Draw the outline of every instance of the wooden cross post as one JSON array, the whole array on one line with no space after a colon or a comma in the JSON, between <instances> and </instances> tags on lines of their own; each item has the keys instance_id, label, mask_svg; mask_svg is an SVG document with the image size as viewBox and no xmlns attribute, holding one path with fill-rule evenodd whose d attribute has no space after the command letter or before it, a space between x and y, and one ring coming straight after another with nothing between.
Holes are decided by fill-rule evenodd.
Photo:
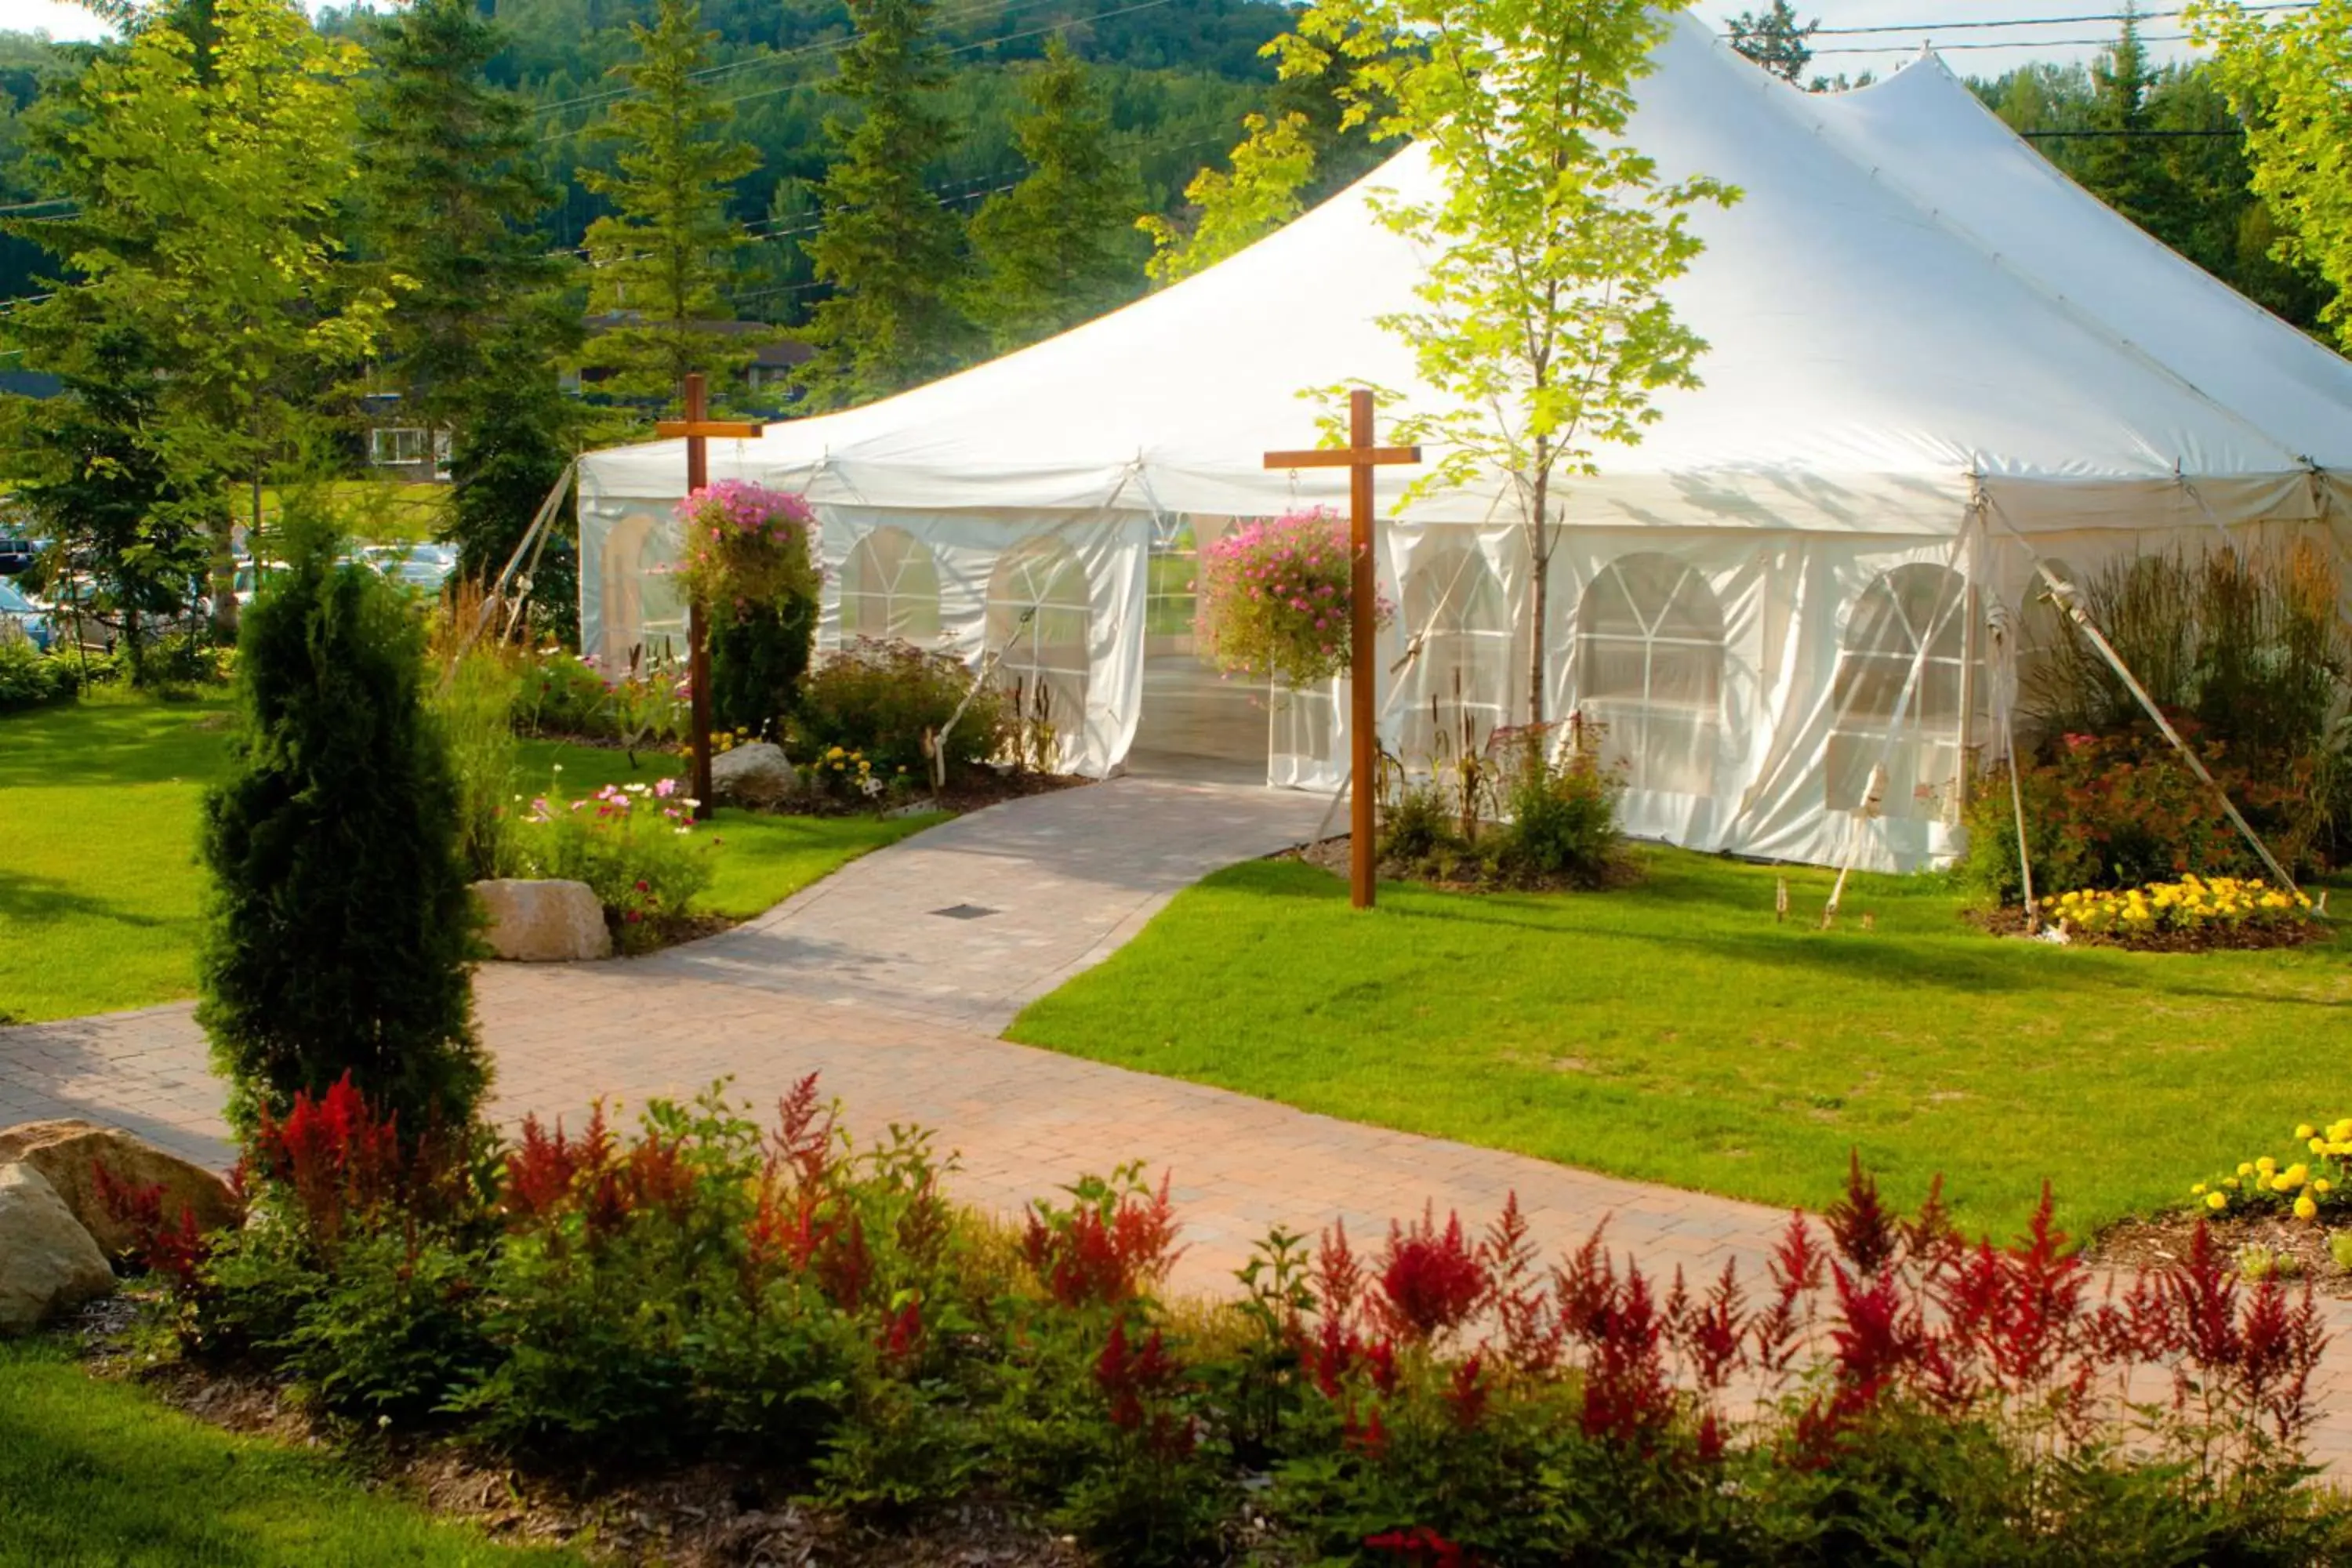
<instances>
[{"instance_id":1,"label":"wooden cross post","mask_svg":"<svg viewBox=\"0 0 2352 1568\"><path fill-rule=\"evenodd\" d=\"M708 819L713 808L709 665L705 610L698 595L688 605L689 673L691 716L691 791L696 819ZM710 437L751 438L763 434L761 423L707 420L705 377L698 372L685 375L682 389L685 419L656 422L657 437L686 438L688 463L687 485L690 497L709 484L706 440Z\"/></svg>"},{"instance_id":2,"label":"wooden cross post","mask_svg":"<svg viewBox=\"0 0 2352 1568\"><path fill-rule=\"evenodd\" d=\"M1369 389L1351 392L1349 444L1347 447L1268 452L1264 460L1267 469L1345 467L1350 470L1351 611L1350 641L1351 837L1350 853L1351 902L1356 909L1374 906L1374 811L1378 752L1375 689L1375 588L1373 523L1373 470L1376 466L1421 463L1419 446L1381 447L1374 445L1374 397Z\"/></svg>"}]
</instances>

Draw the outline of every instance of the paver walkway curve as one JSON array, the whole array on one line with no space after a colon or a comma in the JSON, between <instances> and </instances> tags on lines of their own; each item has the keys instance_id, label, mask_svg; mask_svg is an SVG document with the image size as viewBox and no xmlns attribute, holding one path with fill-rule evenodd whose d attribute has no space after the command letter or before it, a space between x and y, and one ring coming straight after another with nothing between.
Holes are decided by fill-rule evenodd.
<instances>
[{"instance_id":1,"label":"paver walkway curve","mask_svg":"<svg viewBox=\"0 0 2352 1568\"><path fill-rule=\"evenodd\" d=\"M1764 1206L1595 1174L1521 1156L1333 1120L1229 1092L1053 1054L993 1037L1023 1003L1115 949L1181 887L1219 866L1277 849L1312 832L1326 802L1318 796L1161 781L1127 780L1013 803L950 822L857 861L741 929L646 958L586 965L486 965L475 984L481 1026L498 1061L496 1114L579 1115L593 1098L687 1097L725 1077L739 1098L764 1109L809 1071L843 1101L854 1130L917 1122L961 1158L951 1187L966 1203L1010 1214L1077 1176L1134 1160L1172 1172L1186 1246L1175 1285L1218 1291L1272 1224L1309 1230L1339 1218L1368 1241L1429 1204L1482 1224L1516 1191L1540 1247L1555 1257L1606 1217L1610 1245L1654 1270L1712 1274L1729 1259L1756 1280L1786 1215ZM113 1121L199 1158L226 1162L220 1089L185 1004L0 1031L0 1123L61 1115ZM2326 1415L2312 1450L2320 1463L2352 1466L2352 1302L2326 1302L2333 1344L2316 1399Z\"/></svg>"}]
</instances>

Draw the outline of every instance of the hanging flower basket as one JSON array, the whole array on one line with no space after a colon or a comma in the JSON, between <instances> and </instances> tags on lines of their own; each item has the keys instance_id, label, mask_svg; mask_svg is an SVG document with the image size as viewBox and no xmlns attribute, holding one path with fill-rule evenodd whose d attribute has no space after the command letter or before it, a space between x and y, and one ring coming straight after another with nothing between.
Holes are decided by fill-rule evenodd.
<instances>
[{"instance_id":1,"label":"hanging flower basket","mask_svg":"<svg viewBox=\"0 0 2352 1568\"><path fill-rule=\"evenodd\" d=\"M676 512L684 532L679 572L690 595L699 599L715 617L724 620L754 605L771 605L817 594L820 574L813 554L814 513L803 496L743 481L725 480L703 488L679 503Z\"/></svg>"},{"instance_id":2,"label":"hanging flower basket","mask_svg":"<svg viewBox=\"0 0 2352 1568\"><path fill-rule=\"evenodd\" d=\"M1204 654L1226 673L1265 677L1297 688L1316 684L1345 672L1349 666L1352 606L1351 548L1347 522L1327 508L1244 524L1215 542L1202 555L1197 589L1196 633ZM1375 595L1374 624L1385 628L1393 618L1393 604Z\"/></svg>"}]
</instances>

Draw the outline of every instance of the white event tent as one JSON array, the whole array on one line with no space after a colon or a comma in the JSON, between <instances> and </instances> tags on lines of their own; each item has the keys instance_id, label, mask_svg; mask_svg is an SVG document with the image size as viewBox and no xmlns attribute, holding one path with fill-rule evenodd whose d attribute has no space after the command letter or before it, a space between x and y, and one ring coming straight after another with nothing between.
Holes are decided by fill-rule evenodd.
<instances>
[{"instance_id":1,"label":"white event tent","mask_svg":"<svg viewBox=\"0 0 2352 1568\"><path fill-rule=\"evenodd\" d=\"M1696 220L1708 247L1672 292L1679 314L1708 342L1699 388L1662 397L1663 419L1637 447L1602 450L1601 477L1568 485L1549 596L1548 712L1597 718L1628 772L1627 828L1695 847L1795 859L1913 868L1957 850L1960 778L1971 758L2000 753L2001 701L2057 612L2033 590L2037 558L2066 575L2119 553L2217 540L2351 539L2352 367L2146 237L2053 169L1931 55L1869 89L1810 97L1759 71L1685 18L1663 45L1630 136L1672 177L1704 173L1741 186L1743 200ZM1238 520L1345 500L1345 474L1265 472L1265 450L1312 444L1318 409L1300 390L1359 381L1432 399L1380 317L1410 304L1417 251L1372 218L1364 189L1415 190L1436 176L1410 149L1307 216L1220 266L1062 336L884 402L711 446L711 473L804 490L822 518L826 577L820 643L901 635L971 658L1009 645L1001 677L1047 687L1066 764L1100 775L1145 750L1225 747L1274 784L1329 787L1346 768L1345 703L1337 690L1258 693L1222 724L1161 722L1217 696L1187 652L1186 556ZM1527 552L1508 484L1433 496L1382 523L1380 574L1401 607L1382 668L1419 643L1384 697L1383 742L1412 763L1527 712ZM678 632L670 509L684 486L680 442L592 453L580 471L583 646L613 660ZM1857 837L1856 813L1881 768L1884 819Z\"/></svg>"}]
</instances>

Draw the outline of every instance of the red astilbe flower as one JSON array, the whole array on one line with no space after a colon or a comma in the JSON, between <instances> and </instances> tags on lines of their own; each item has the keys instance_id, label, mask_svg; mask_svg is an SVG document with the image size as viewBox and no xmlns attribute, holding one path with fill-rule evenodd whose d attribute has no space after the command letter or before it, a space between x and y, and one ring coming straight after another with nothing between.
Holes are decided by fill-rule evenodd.
<instances>
[{"instance_id":1,"label":"red astilbe flower","mask_svg":"<svg viewBox=\"0 0 2352 1568\"><path fill-rule=\"evenodd\" d=\"M1612 1279L1603 1302L1587 1313L1580 1336L1589 1348L1580 1422L1586 1436L1643 1447L1672 1423L1677 1402L1664 1354L1664 1321L1646 1277L1630 1261L1622 1282Z\"/></svg>"},{"instance_id":2,"label":"red astilbe flower","mask_svg":"<svg viewBox=\"0 0 2352 1568\"><path fill-rule=\"evenodd\" d=\"M1381 1320L1399 1337L1423 1343L1468 1321L1488 1300L1492 1283L1486 1263L1465 1239L1458 1215L1451 1212L1443 1232L1435 1226L1433 1203L1411 1230L1392 1223L1378 1279L1379 1294L1374 1304Z\"/></svg>"},{"instance_id":3,"label":"red astilbe flower","mask_svg":"<svg viewBox=\"0 0 2352 1568\"><path fill-rule=\"evenodd\" d=\"M2308 1432L2315 1417L2309 1400L2311 1381L2324 1356L2326 1340L2308 1279L2294 1300L2274 1278L2257 1281L2247 1300L2240 1331L2242 1352L2237 1367L2235 1398L2250 1418L2265 1423L2281 1444L2295 1444Z\"/></svg>"},{"instance_id":4,"label":"red astilbe flower","mask_svg":"<svg viewBox=\"0 0 2352 1568\"><path fill-rule=\"evenodd\" d=\"M1154 1327L1139 1346L1130 1342L1124 1314L1115 1318L1095 1369L1095 1379L1108 1399L1109 1418L1118 1429L1138 1436L1150 1453L1164 1458L1181 1458L1191 1453L1197 1438L1191 1419L1164 1406L1183 1390L1186 1371L1166 1347L1161 1331Z\"/></svg>"},{"instance_id":5,"label":"red astilbe flower","mask_svg":"<svg viewBox=\"0 0 2352 1568\"><path fill-rule=\"evenodd\" d=\"M1342 1414L1342 1447L1377 1462L1386 1456L1388 1445L1388 1437L1381 1408L1378 1404L1371 1405L1365 1418L1360 1423L1352 1401Z\"/></svg>"},{"instance_id":6,"label":"red astilbe flower","mask_svg":"<svg viewBox=\"0 0 2352 1568\"><path fill-rule=\"evenodd\" d=\"M1491 1280L1490 1292L1501 1353L1511 1367L1525 1376L1546 1377L1557 1368L1565 1346L1565 1335L1535 1275L1538 1250L1514 1190L1507 1194L1505 1207L1482 1241L1479 1255Z\"/></svg>"},{"instance_id":7,"label":"red astilbe flower","mask_svg":"<svg viewBox=\"0 0 2352 1568\"><path fill-rule=\"evenodd\" d=\"M818 1074L812 1072L797 1081L791 1092L778 1100L778 1129L772 1141L774 1158L789 1170L801 1188L811 1189L826 1186L838 1161L837 1107L820 1101L817 1096Z\"/></svg>"},{"instance_id":8,"label":"red astilbe flower","mask_svg":"<svg viewBox=\"0 0 2352 1568\"><path fill-rule=\"evenodd\" d=\"M601 1100L593 1107L587 1126L578 1140L568 1139L560 1117L551 1136L534 1114L524 1117L519 1143L506 1155L504 1205L509 1219L543 1219L572 1197L584 1173L602 1172L610 1162L613 1142Z\"/></svg>"},{"instance_id":9,"label":"red astilbe flower","mask_svg":"<svg viewBox=\"0 0 2352 1568\"><path fill-rule=\"evenodd\" d=\"M1738 1280L1737 1264L1727 1261L1706 1294L1695 1301L1686 1297L1679 1267L1667 1313L1667 1336L1688 1370L1698 1392L1710 1398L1726 1387L1734 1373L1747 1363L1745 1347L1748 1327L1744 1292Z\"/></svg>"},{"instance_id":10,"label":"red astilbe flower","mask_svg":"<svg viewBox=\"0 0 2352 1568\"><path fill-rule=\"evenodd\" d=\"M1812 1323L1812 1301L1824 1281L1826 1261L1801 1211L1794 1211L1768 1264L1767 1272L1775 1292L1770 1305L1756 1315L1750 1328L1756 1363L1776 1376L1786 1376L1804 1347Z\"/></svg>"},{"instance_id":11,"label":"red astilbe flower","mask_svg":"<svg viewBox=\"0 0 2352 1568\"><path fill-rule=\"evenodd\" d=\"M920 1352L925 1331L921 1314L920 1297L910 1295L901 1307L887 1315L877 1342L884 1362L890 1366L901 1366L914 1359Z\"/></svg>"},{"instance_id":12,"label":"red astilbe flower","mask_svg":"<svg viewBox=\"0 0 2352 1568\"><path fill-rule=\"evenodd\" d=\"M94 1192L107 1215L133 1232L128 1257L152 1275L169 1283L175 1293L185 1297L197 1288L199 1270L211 1247L199 1229L192 1204L183 1203L176 1221L164 1218L165 1184L136 1184L119 1179L103 1162L92 1161Z\"/></svg>"},{"instance_id":13,"label":"red astilbe flower","mask_svg":"<svg viewBox=\"0 0 2352 1568\"><path fill-rule=\"evenodd\" d=\"M404 1167L395 1114L376 1118L348 1071L322 1096L315 1100L306 1091L298 1091L283 1122L262 1108L254 1136L254 1152L266 1174L292 1189L314 1238L331 1244L352 1218L370 1219L401 1189Z\"/></svg>"},{"instance_id":14,"label":"red astilbe flower","mask_svg":"<svg viewBox=\"0 0 2352 1568\"><path fill-rule=\"evenodd\" d=\"M1427 1526L1419 1526L1407 1529L1397 1529L1366 1537L1362 1544L1367 1551L1395 1554L1414 1568L1465 1568L1471 1561L1464 1548Z\"/></svg>"},{"instance_id":15,"label":"red astilbe flower","mask_svg":"<svg viewBox=\"0 0 2352 1568\"><path fill-rule=\"evenodd\" d=\"M2046 1181L2026 1236L2006 1249L1981 1241L1974 1250L1950 1254L1930 1271L1929 1292L1942 1314L1945 1326L1930 1343L1929 1394L1948 1408L1965 1408L1980 1395L1976 1384L1979 1367L2000 1394L2016 1396L2050 1387L2071 1361L2074 1378L2059 1389L2074 1416L2112 1338L2096 1332L2096 1319L2084 1311L2090 1280L2087 1267L2053 1222L2053 1196Z\"/></svg>"},{"instance_id":16,"label":"red astilbe flower","mask_svg":"<svg viewBox=\"0 0 2352 1568\"><path fill-rule=\"evenodd\" d=\"M1874 1179L1861 1166L1857 1149L1850 1150L1849 1168L1844 1194L1823 1214L1836 1249L1858 1276L1874 1276L1896 1260L1901 1252L1903 1231L1882 1200Z\"/></svg>"},{"instance_id":17,"label":"red astilbe flower","mask_svg":"<svg viewBox=\"0 0 2352 1568\"><path fill-rule=\"evenodd\" d=\"M1483 1376L1483 1356L1474 1353L1454 1365L1444 1396L1457 1428L1465 1432L1475 1430L1483 1422L1488 1405L1489 1388Z\"/></svg>"},{"instance_id":18,"label":"red astilbe flower","mask_svg":"<svg viewBox=\"0 0 2352 1568\"><path fill-rule=\"evenodd\" d=\"M1088 1177L1070 1189L1078 1201L1066 1210L1042 1201L1032 1206L1023 1241L1024 1257L1056 1303L1067 1309L1117 1305L1134 1300L1163 1278L1175 1260L1174 1238L1178 1229L1167 1175L1155 1192L1140 1184L1139 1171L1130 1167L1114 1175L1124 1187Z\"/></svg>"}]
</instances>

